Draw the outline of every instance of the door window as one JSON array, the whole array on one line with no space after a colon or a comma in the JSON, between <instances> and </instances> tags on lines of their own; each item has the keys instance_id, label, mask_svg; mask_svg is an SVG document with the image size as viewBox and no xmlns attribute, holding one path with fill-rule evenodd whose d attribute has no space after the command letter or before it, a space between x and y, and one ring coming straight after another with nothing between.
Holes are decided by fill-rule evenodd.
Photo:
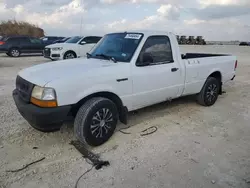
<instances>
[{"instance_id":1,"label":"door window","mask_svg":"<svg viewBox=\"0 0 250 188\"><path fill-rule=\"evenodd\" d=\"M46 37L40 38L44 41L48 41L48 38Z\"/></svg>"},{"instance_id":2,"label":"door window","mask_svg":"<svg viewBox=\"0 0 250 188\"><path fill-rule=\"evenodd\" d=\"M17 40L21 43L29 43L29 39L26 37L21 37Z\"/></svg>"},{"instance_id":3,"label":"door window","mask_svg":"<svg viewBox=\"0 0 250 188\"><path fill-rule=\"evenodd\" d=\"M94 39L92 40L96 43L100 42L98 41L103 37L93 37Z\"/></svg>"},{"instance_id":4,"label":"door window","mask_svg":"<svg viewBox=\"0 0 250 188\"><path fill-rule=\"evenodd\" d=\"M137 63L140 63L146 60L144 59L146 56L148 63L149 61L149 65L154 65L168 63L173 63L173 58L170 40L169 39L167 36L150 36L146 41L142 49L138 58Z\"/></svg>"},{"instance_id":5,"label":"door window","mask_svg":"<svg viewBox=\"0 0 250 188\"><path fill-rule=\"evenodd\" d=\"M41 40L40 40L36 38L30 38L31 43L34 44L41 44L42 43Z\"/></svg>"},{"instance_id":6,"label":"door window","mask_svg":"<svg viewBox=\"0 0 250 188\"><path fill-rule=\"evenodd\" d=\"M100 39L99 37L85 37L81 42L83 41L87 44L97 43Z\"/></svg>"}]
</instances>

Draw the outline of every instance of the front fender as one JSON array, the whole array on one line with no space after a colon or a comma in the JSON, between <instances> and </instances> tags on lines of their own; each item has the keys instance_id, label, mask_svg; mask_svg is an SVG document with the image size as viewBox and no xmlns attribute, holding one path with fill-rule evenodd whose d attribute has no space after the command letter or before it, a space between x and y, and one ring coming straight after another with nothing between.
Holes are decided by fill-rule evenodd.
<instances>
[{"instance_id":1,"label":"front fender","mask_svg":"<svg viewBox=\"0 0 250 188\"><path fill-rule=\"evenodd\" d=\"M76 103L83 99L84 98L90 95L101 92L109 92L114 94L118 96L119 96L118 92L111 86L107 85L96 85L87 89L82 92L78 93L75 99L74 103Z\"/></svg>"}]
</instances>

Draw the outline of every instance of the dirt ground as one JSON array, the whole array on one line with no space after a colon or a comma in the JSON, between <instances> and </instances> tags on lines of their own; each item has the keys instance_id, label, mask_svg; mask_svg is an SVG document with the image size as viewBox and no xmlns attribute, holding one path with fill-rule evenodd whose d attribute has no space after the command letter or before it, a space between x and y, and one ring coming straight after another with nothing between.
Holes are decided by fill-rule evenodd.
<instances>
[{"instance_id":1,"label":"dirt ground","mask_svg":"<svg viewBox=\"0 0 250 188\"><path fill-rule=\"evenodd\" d=\"M235 46L182 46L182 52L230 53L238 56L239 65L236 79L223 87L226 93L219 97L215 105L211 107L203 107L195 103L191 97L187 97L143 109L135 113L129 113L129 124L130 128L126 131L131 133L126 135L119 132L115 133L110 141L99 147L93 148L93 152L100 153L102 159L110 161L110 165L98 171L94 169L81 178L77 187L88 188L147 188L219 188L223 187L244 188L250 187L250 62L250 48ZM33 129L19 114L12 99L12 91L15 85L15 78L18 71L26 67L50 61L39 56L27 57L21 57L16 59L1 55L0 60L0 187L23 188L63 188L74 187L78 177L92 167L70 143L73 138L72 124L64 125L59 132L51 133L42 133ZM21 168L25 165L42 157L46 158L42 161L32 165L21 171L13 173L5 171ZM151 135L141 136L141 131L151 126L158 126L158 131ZM119 129L125 125L119 125Z\"/></svg>"}]
</instances>

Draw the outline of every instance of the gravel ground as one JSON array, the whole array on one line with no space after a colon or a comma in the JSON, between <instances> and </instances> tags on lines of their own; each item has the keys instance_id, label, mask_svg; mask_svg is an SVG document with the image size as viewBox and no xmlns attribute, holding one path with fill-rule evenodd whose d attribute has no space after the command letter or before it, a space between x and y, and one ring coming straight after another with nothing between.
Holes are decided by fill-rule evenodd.
<instances>
[{"instance_id":1,"label":"gravel ground","mask_svg":"<svg viewBox=\"0 0 250 188\"><path fill-rule=\"evenodd\" d=\"M131 113L129 117L129 135L116 132L110 141L99 147L93 148L93 152L101 153L101 158L110 162L110 166L98 171L94 169L85 175L79 182L78 187L97 188L118 188L143 188L147 187L154 188L164 187L175 188L219 188L223 187L246 188L250 187L250 97L250 67L249 60L250 48L234 46L186 46L181 49L185 52L231 53L238 56L239 64L236 80L224 86L226 93L221 96L213 107L202 107L195 103L191 97L180 98L169 103L160 104L140 110L136 113ZM49 63L50 61L38 56L28 57L21 57L16 59L1 55L0 60L0 187L25 188L37 188L74 187L77 178L91 167L82 157L80 153L69 143L73 138L72 124L64 125L60 131L53 133L42 133L33 129L19 114L14 104L11 94L15 84L15 78L18 71L26 67L42 63ZM149 126L158 126L158 131L151 135L143 137L139 135L141 131ZM5 171L18 169L31 162L42 158L46 159L33 165L19 172L13 173ZM119 124L119 128L124 126Z\"/></svg>"}]
</instances>

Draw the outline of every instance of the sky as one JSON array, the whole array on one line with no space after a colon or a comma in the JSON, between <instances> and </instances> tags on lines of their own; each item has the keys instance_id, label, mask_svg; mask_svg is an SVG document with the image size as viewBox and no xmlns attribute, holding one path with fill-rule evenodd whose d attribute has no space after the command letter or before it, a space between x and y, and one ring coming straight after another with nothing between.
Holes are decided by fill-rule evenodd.
<instances>
[{"instance_id":1,"label":"sky","mask_svg":"<svg viewBox=\"0 0 250 188\"><path fill-rule=\"evenodd\" d=\"M233 40L250 41L250 0L0 0L0 20L16 19L22 21L27 21L43 28L47 35L65 36L84 35L91 35L89 34L102 35L112 32L135 30L149 30L168 31L178 35L192 35L196 36L201 35L207 40Z\"/></svg>"}]
</instances>

